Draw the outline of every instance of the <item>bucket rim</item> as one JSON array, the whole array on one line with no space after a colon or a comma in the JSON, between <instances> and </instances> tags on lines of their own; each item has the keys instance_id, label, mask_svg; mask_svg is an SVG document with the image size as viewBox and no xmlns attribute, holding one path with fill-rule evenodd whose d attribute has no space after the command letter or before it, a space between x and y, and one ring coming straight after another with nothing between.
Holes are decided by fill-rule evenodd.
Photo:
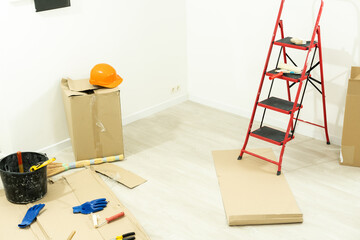
<instances>
[{"instance_id":1,"label":"bucket rim","mask_svg":"<svg viewBox=\"0 0 360 240\"><path fill-rule=\"evenodd\" d=\"M0 168L0 173L4 173L9 174L9 173L17 175L27 175L32 174L36 171L33 172L24 172L22 173L18 172L14 172L6 171ZM23 153L30 153L35 154L33 153L44 156L48 161L48 155L47 157L46 153L42 153L36 152L27 151L25 152L20 152ZM16 155L18 153L11 153L13 154L9 154L4 157L0 159L0 165L3 160L4 159L12 155ZM45 166L37 170L38 171L39 171L43 168L44 168L44 170L48 169L46 167L48 166Z\"/></svg>"}]
</instances>

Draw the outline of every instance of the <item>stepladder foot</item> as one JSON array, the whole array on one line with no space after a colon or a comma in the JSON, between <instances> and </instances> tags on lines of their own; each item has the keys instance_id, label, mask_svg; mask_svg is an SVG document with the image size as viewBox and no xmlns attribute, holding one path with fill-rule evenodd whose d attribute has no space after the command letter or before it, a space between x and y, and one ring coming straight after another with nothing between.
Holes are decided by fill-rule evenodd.
<instances>
[{"instance_id":1,"label":"stepladder foot","mask_svg":"<svg viewBox=\"0 0 360 240\"><path fill-rule=\"evenodd\" d=\"M238 158L237 159L237 160L241 160L242 158L242 156L240 154Z\"/></svg>"},{"instance_id":2,"label":"stepladder foot","mask_svg":"<svg viewBox=\"0 0 360 240\"><path fill-rule=\"evenodd\" d=\"M281 175L281 171L277 171L277 176Z\"/></svg>"},{"instance_id":3,"label":"stepladder foot","mask_svg":"<svg viewBox=\"0 0 360 240\"><path fill-rule=\"evenodd\" d=\"M329 142L328 140L327 145L330 145L330 141Z\"/></svg>"}]
</instances>

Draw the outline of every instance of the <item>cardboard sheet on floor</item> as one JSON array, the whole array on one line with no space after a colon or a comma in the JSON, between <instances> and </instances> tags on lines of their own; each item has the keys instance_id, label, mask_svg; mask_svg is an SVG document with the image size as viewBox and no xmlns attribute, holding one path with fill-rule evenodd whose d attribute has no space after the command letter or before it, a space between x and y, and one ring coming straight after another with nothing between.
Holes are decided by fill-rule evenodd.
<instances>
[{"instance_id":1,"label":"cardboard sheet on floor","mask_svg":"<svg viewBox=\"0 0 360 240\"><path fill-rule=\"evenodd\" d=\"M110 189L94 171L86 169L64 177L52 184L48 184L48 191L45 197L37 202L25 205L13 204L7 201L5 195L4 190L0 190L0 239L9 239L9 235L13 239L21 239L34 240L45 239L62 240L66 239L74 229L76 232L73 239L80 239L95 240L104 239L108 240L124 233L134 231L138 240L150 239L146 234L143 229L129 210L125 208ZM75 214L72 213L72 207L83 203L87 201L101 197L105 197L109 202L105 209L97 213L101 217L100 224L106 218L122 211L125 211L125 216L116 220L97 229L94 228L91 215ZM23 218L28 208L37 203L44 203L45 207L40 213L35 222L28 229L21 229L17 226Z\"/></svg>"},{"instance_id":2,"label":"cardboard sheet on floor","mask_svg":"<svg viewBox=\"0 0 360 240\"><path fill-rule=\"evenodd\" d=\"M104 164L90 166L93 169L97 172L109 177L110 178L122 184L131 189L145 182L148 181L139 176L114 164L106 163Z\"/></svg>"},{"instance_id":3,"label":"cardboard sheet on floor","mask_svg":"<svg viewBox=\"0 0 360 240\"><path fill-rule=\"evenodd\" d=\"M229 226L236 225L271 224L284 223L298 223L303 221L302 214L283 174L276 176L277 166L273 164L246 154L244 154L242 160L237 160L240 150L222 150L212 152L221 192L224 206ZM252 151L258 154L275 160L275 155L271 149L258 149Z\"/></svg>"}]
</instances>

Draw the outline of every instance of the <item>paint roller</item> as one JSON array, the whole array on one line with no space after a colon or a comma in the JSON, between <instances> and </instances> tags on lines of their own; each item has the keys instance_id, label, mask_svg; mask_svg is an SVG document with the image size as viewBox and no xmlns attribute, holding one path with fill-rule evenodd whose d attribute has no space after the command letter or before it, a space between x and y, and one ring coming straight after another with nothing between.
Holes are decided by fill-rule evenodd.
<instances>
[{"instance_id":1,"label":"paint roller","mask_svg":"<svg viewBox=\"0 0 360 240\"><path fill-rule=\"evenodd\" d=\"M305 41L301 39L294 37L289 40L294 44L299 45L305 44Z\"/></svg>"},{"instance_id":2,"label":"paint roller","mask_svg":"<svg viewBox=\"0 0 360 240\"><path fill-rule=\"evenodd\" d=\"M298 67L289 65L290 64L283 63L279 63L278 66L279 70L278 68L277 72L292 73L297 74L301 74L302 71L303 70Z\"/></svg>"}]
</instances>

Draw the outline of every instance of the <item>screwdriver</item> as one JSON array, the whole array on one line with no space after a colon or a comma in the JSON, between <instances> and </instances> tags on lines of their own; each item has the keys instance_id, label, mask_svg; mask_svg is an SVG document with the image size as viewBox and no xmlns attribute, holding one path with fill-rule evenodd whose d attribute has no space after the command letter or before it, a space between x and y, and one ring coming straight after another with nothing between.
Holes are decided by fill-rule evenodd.
<instances>
[{"instance_id":1,"label":"screwdriver","mask_svg":"<svg viewBox=\"0 0 360 240\"><path fill-rule=\"evenodd\" d=\"M124 212L121 212L108 218L105 218L106 221L105 221L99 225L96 226L96 228L98 228L104 225L109 223L110 222L119 218L125 215Z\"/></svg>"},{"instance_id":2,"label":"screwdriver","mask_svg":"<svg viewBox=\"0 0 360 240\"><path fill-rule=\"evenodd\" d=\"M134 240L135 238L135 232L130 232L126 233L120 236L118 236L115 238L111 240ZM133 237L130 237L131 236Z\"/></svg>"}]
</instances>

